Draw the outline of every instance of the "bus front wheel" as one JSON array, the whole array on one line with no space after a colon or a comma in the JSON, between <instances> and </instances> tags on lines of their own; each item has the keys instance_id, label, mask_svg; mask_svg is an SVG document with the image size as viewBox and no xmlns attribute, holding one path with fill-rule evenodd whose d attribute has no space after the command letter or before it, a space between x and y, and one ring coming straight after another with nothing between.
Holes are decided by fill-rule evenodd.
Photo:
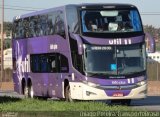
<instances>
[{"instance_id":1,"label":"bus front wheel","mask_svg":"<svg viewBox=\"0 0 160 117\"><path fill-rule=\"evenodd\" d=\"M70 86L68 84L65 88L65 94L64 92L65 98L65 100L69 102L72 102L73 101L71 97L71 95Z\"/></svg>"},{"instance_id":2,"label":"bus front wheel","mask_svg":"<svg viewBox=\"0 0 160 117\"><path fill-rule=\"evenodd\" d=\"M23 90L24 94L23 92L25 98L28 98L28 89L27 85L25 85Z\"/></svg>"}]
</instances>

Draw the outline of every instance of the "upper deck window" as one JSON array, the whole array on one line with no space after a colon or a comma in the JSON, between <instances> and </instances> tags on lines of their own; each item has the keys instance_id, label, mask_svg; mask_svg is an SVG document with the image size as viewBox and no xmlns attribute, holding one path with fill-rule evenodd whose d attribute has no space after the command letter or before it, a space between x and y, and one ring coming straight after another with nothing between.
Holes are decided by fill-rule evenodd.
<instances>
[{"instance_id":1,"label":"upper deck window","mask_svg":"<svg viewBox=\"0 0 160 117\"><path fill-rule=\"evenodd\" d=\"M82 10L81 13L82 31L83 32L87 33L86 32L107 33L111 33L132 32L137 32L142 31L142 26L139 14L138 14L137 10Z\"/></svg>"},{"instance_id":2,"label":"upper deck window","mask_svg":"<svg viewBox=\"0 0 160 117\"><path fill-rule=\"evenodd\" d=\"M20 19L13 22L12 35L13 39L22 39L36 37L44 36L53 35L57 34L64 37L65 40L65 28L64 15L63 11L57 10L59 11L50 12L43 14L36 15Z\"/></svg>"},{"instance_id":3,"label":"upper deck window","mask_svg":"<svg viewBox=\"0 0 160 117\"><path fill-rule=\"evenodd\" d=\"M69 32L74 33L79 33L79 22L78 17L77 8L73 6L74 7L68 7L66 8L67 20L68 28Z\"/></svg>"}]
</instances>

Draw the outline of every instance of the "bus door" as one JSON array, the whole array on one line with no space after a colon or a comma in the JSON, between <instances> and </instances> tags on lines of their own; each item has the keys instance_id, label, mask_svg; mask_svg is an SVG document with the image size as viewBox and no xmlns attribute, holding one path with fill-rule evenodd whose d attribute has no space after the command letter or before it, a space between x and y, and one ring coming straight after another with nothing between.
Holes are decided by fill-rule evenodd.
<instances>
[{"instance_id":1,"label":"bus door","mask_svg":"<svg viewBox=\"0 0 160 117\"><path fill-rule=\"evenodd\" d=\"M67 57L62 54L58 53L60 54L56 54L56 57L51 57L50 63L54 61L56 62L55 64L51 63L54 64L51 66L55 68L54 69L55 73L53 73L49 74L49 80L50 80L49 82L53 84L53 86L49 86L49 91L51 95L52 93L52 96L61 97L63 97L63 82L66 76L68 76L69 68L68 61Z\"/></svg>"},{"instance_id":2,"label":"bus door","mask_svg":"<svg viewBox=\"0 0 160 117\"><path fill-rule=\"evenodd\" d=\"M48 97L48 91L47 93L49 81L48 80L48 72L47 74L48 70L48 66L47 68L48 64L48 56L47 58L46 54L42 54L40 55L39 56L38 54L37 59L40 59L40 67L39 65L41 73L39 73L39 76L38 76L41 81L41 89L42 93L41 91L42 95L43 96Z\"/></svg>"},{"instance_id":3,"label":"bus door","mask_svg":"<svg viewBox=\"0 0 160 117\"><path fill-rule=\"evenodd\" d=\"M48 79L49 83L48 88L48 92L51 97L53 96L57 96L57 92L58 88L57 90L58 84L58 65L59 67L58 57L56 53L53 53L48 56L48 61L50 65L50 73L48 75Z\"/></svg>"},{"instance_id":4,"label":"bus door","mask_svg":"<svg viewBox=\"0 0 160 117\"><path fill-rule=\"evenodd\" d=\"M68 79L69 75L69 65L67 57L68 58L66 55L68 54L66 53L61 52L61 54L59 54L58 61L59 64L58 69L59 73L57 75L58 81L57 79L58 83L58 86L56 87L57 89L57 96L59 97L63 97L64 93L63 94L64 90L63 92L64 88L63 89L64 85L64 79Z\"/></svg>"},{"instance_id":5,"label":"bus door","mask_svg":"<svg viewBox=\"0 0 160 117\"><path fill-rule=\"evenodd\" d=\"M48 79L48 72L47 74L48 70L47 63L47 58L46 54L33 54L30 56L31 62L31 70L32 72L28 75L31 76L32 80L32 82L34 89L35 94L41 96L45 96L47 95L46 91L47 93Z\"/></svg>"}]
</instances>

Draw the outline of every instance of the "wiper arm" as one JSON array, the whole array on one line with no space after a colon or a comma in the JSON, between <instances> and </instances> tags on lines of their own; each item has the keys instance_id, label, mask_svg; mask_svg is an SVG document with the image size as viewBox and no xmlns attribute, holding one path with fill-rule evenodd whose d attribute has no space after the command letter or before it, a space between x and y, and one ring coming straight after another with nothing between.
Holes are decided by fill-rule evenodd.
<instances>
[{"instance_id":1,"label":"wiper arm","mask_svg":"<svg viewBox=\"0 0 160 117\"><path fill-rule=\"evenodd\" d=\"M88 77L89 75L89 77L96 76L98 74L96 73L89 73Z\"/></svg>"},{"instance_id":2,"label":"wiper arm","mask_svg":"<svg viewBox=\"0 0 160 117\"><path fill-rule=\"evenodd\" d=\"M91 78L91 76L102 75L114 75L112 73L102 72L87 72Z\"/></svg>"}]
</instances>

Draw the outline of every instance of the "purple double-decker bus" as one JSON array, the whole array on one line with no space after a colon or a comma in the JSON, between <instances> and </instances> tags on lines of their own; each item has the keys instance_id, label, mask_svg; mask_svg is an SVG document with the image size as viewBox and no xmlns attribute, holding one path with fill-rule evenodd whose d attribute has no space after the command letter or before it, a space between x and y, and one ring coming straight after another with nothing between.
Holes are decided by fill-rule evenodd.
<instances>
[{"instance_id":1,"label":"purple double-decker bus","mask_svg":"<svg viewBox=\"0 0 160 117\"><path fill-rule=\"evenodd\" d=\"M13 78L15 91L30 97L37 96L51 97L64 98L70 102L74 99L81 100L108 100L119 101L122 103L129 104L132 99L141 99L146 97L146 55L144 35L141 19L138 10L134 5L124 4L81 4L79 5L66 5L61 7L53 8L19 16L15 17L13 23Z\"/></svg>"}]
</instances>

